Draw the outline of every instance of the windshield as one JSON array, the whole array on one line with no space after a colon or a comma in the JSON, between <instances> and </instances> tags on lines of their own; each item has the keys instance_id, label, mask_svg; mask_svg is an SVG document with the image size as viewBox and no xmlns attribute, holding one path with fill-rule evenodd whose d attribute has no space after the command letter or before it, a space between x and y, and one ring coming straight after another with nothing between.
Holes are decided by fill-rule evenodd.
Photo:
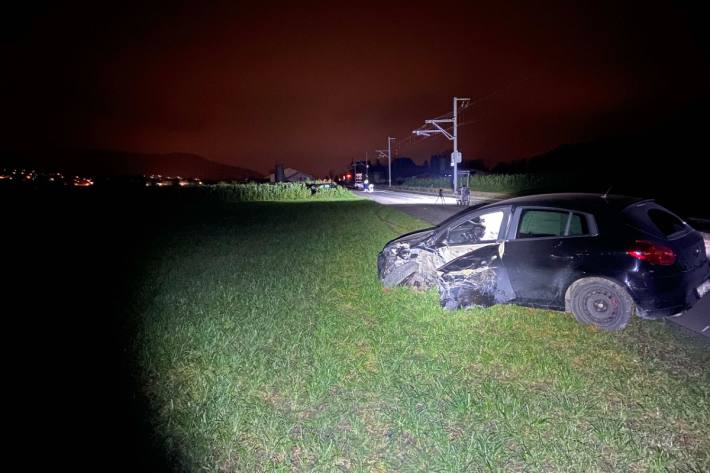
<instances>
[{"instance_id":1,"label":"windshield","mask_svg":"<svg viewBox=\"0 0 710 473\"><path fill-rule=\"evenodd\" d=\"M497 241L504 215L503 210L495 210L490 212L482 211L483 212L452 227L448 231L447 244L457 245L468 244L487 241Z\"/></svg>"},{"instance_id":2,"label":"windshield","mask_svg":"<svg viewBox=\"0 0 710 473\"><path fill-rule=\"evenodd\" d=\"M480 203L473 206L468 207L460 211L449 217L437 225L436 229L441 229L449 226L451 223L460 218L465 214L481 208L485 206L490 204L490 202L486 202L484 203Z\"/></svg>"}]
</instances>

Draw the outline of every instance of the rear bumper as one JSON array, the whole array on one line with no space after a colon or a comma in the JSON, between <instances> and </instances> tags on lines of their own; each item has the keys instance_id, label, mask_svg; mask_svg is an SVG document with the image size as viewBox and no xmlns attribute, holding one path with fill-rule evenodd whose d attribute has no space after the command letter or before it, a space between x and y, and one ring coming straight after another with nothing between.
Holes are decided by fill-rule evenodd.
<instances>
[{"instance_id":1,"label":"rear bumper","mask_svg":"<svg viewBox=\"0 0 710 473\"><path fill-rule=\"evenodd\" d=\"M700 299L698 288L710 278L710 270L706 264L703 269L668 277L660 277L633 275L627 282L627 287L637 306L639 315L644 318L654 318L673 315L691 308Z\"/></svg>"}]
</instances>

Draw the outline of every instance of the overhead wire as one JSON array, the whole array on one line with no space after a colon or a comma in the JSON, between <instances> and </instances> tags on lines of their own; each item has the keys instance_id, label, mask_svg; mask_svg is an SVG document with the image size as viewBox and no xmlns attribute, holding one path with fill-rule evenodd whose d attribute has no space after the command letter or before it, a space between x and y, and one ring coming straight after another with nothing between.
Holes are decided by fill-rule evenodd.
<instances>
[{"instance_id":1,"label":"overhead wire","mask_svg":"<svg viewBox=\"0 0 710 473\"><path fill-rule=\"evenodd\" d=\"M458 114L463 114L463 111L473 106L492 99L515 85L525 82L540 73L539 71L529 73L524 76L513 79L509 81L502 87L493 90L488 93L466 102L457 110ZM408 147L422 142L434 137L434 134L428 135L422 135L411 133L402 138L395 138L395 154L396 156L401 148ZM458 128L479 123L484 119L481 117L458 124ZM433 120L443 120L453 118L453 110L434 118ZM453 130L453 125L449 126L441 126L450 134ZM415 130L424 130L426 123L418 128Z\"/></svg>"}]
</instances>

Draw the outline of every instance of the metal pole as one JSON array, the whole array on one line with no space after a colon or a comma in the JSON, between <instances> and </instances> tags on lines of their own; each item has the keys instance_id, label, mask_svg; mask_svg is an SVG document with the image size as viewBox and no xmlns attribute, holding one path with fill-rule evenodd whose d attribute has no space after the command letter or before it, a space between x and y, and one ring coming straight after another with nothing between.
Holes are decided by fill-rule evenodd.
<instances>
[{"instance_id":1,"label":"metal pole","mask_svg":"<svg viewBox=\"0 0 710 473\"><path fill-rule=\"evenodd\" d=\"M391 187L391 141L395 139L396 138L388 137L388 186Z\"/></svg>"},{"instance_id":2,"label":"metal pole","mask_svg":"<svg viewBox=\"0 0 710 473\"><path fill-rule=\"evenodd\" d=\"M455 195L457 191L457 164L456 157L458 156L457 135L457 97L453 97L453 102L453 155L452 159L453 163L453 191Z\"/></svg>"},{"instance_id":3,"label":"metal pole","mask_svg":"<svg viewBox=\"0 0 710 473\"><path fill-rule=\"evenodd\" d=\"M457 166L459 158L457 134L457 129L458 111L457 106L458 102L466 102L470 100L469 98L463 98L453 97L453 115L451 119L439 119L425 120L425 126L412 132L419 136L429 136L434 133L440 133L453 142L453 151L451 156L453 171L452 187L455 193L458 187L457 178ZM452 123L453 130L450 134L442 125Z\"/></svg>"},{"instance_id":4,"label":"metal pole","mask_svg":"<svg viewBox=\"0 0 710 473\"><path fill-rule=\"evenodd\" d=\"M365 153L365 181L366 179L369 183L369 169L368 154L366 150Z\"/></svg>"}]
</instances>

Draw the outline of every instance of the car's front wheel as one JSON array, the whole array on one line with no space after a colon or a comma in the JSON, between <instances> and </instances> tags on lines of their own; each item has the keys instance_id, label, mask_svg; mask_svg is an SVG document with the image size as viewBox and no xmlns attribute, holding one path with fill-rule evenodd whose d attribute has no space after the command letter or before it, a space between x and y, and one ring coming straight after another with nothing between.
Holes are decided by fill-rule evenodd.
<instances>
[{"instance_id":1,"label":"car's front wheel","mask_svg":"<svg viewBox=\"0 0 710 473\"><path fill-rule=\"evenodd\" d=\"M617 331L623 329L631 319L635 306L634 302L626 290L618 284L610 280L597 277L591 277L578 280L568 289L566 296L566 308L573 313L577 321L584 324L595 326L602 330L609 331Z\"/></svg>"}]
</instances>

